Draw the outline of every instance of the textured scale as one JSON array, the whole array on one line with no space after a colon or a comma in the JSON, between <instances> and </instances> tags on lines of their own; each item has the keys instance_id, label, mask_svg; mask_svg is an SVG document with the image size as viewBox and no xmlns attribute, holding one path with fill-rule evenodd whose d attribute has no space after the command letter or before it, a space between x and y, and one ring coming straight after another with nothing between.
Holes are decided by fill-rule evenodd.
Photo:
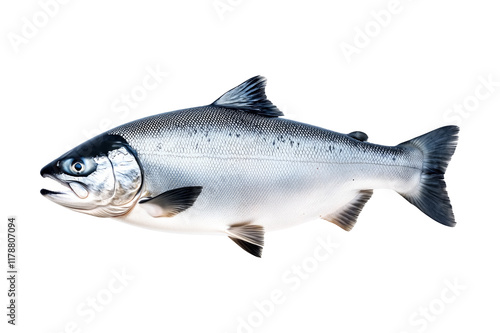
<instances>
[{"instance_id":1,"label":"textured scale","mask_svg":"<svg viewBox=\"0 0 500 333\"><path fill-rule=\"evenodd\" d=\"M203 186L203 191L194 206L184 214L205 216L204 226L210 223L226 225L247 220L262 224L269 230L296 224L312 218L317 218L331 213L354 198L358 190L384 187L405 186L420 173L422 162L417 151L410 151L397 147L387 147L359 141L348 136L313 126L281 118L268 118L246 112L214 106L206 106L160 114L121 126L108 133L123 136L137 152L144 171L145 190L148 196L155 196L167 190L188 186ZM290 207L298 208L298 213L291 212ZM228 222L228 217L236 220ZM192 219L188 223L194 224Z\"/></svg>"}]
</instances>

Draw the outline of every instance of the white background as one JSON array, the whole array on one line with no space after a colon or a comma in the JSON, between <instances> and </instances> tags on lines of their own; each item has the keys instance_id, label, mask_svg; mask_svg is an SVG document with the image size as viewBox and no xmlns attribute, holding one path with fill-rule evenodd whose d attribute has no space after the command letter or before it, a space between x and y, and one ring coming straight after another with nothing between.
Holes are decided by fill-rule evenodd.
<instances>
[{"instance_id":1,"label":"white background","mask_svg":"<svg viewBox=\"0 0 500 333\"><path fill-rule=\"evenodd\" d=\"M291 1L223 0L215 4L230 6L222 14L215 9L213 1L68 1L44 23L39 1L4 1L0 6L1 170L1 266L4 271L6 253L5 226L9 215L18 216L19 262L18 326L6 324L7 280L0 282L1 332L238 332L491 332L500 330L498 318L500 293L498 199L497 131L499 120L500 86L485 87L480 78L500 82L499 9L493 1L401 1L382 28L370 13L392 8L389 1ZM208 104L230 88L257 74L268 77L267 96L291 118L341 132L366 131L370 142L394 145L443 125L461 123L460 142L445 177L458 224L454 229L439 225L392 191L376 191L350 234L322 219L266 235L263 259L251 257L225 237L184 235L156 232L73 212L46 200L39 193L40 188L50 186L50 180L40 178L41 167L88 138L86 132L99 132L103 121L114 125L169 110ZM168 72L168 76L127 114L114 112L113 103L142 83L149 67ZM26 19L33 23L34 16L41 28L15 47L12 36L22 37ZM313 259L319 240L340 243L333 253L321 252L323 261ZM122 289L112 274L123 270L132 277ZM360 46L348 61L340 45ZM86 304L93 296L105 303L98 312ZM466 101L469 110L460 115L447 110ZM300 278L290 270L304 265L309 274ZM281 292L280 304L269 305L272 293ZM364 46L358 30L372 29ZM428 320L418 313L430 307ZM466 289L449 290L450 282ZM110 293L110 284L121 291Z\"/></svg>"}]
</instances>

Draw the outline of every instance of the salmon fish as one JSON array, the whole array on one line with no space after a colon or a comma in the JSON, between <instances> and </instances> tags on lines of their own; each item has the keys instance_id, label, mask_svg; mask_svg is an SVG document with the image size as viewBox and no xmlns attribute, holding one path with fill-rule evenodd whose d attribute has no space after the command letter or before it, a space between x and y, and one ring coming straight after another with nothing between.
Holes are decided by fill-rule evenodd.
<instances>
[{"instance_id":1,"label":"salmon fish","mask_svg":"<svg viewBox=\"0 0 500 333\"><path fill-rule=\"evenodd\" d=\"M435 221L447 226L455 226L455 220L443 176L456 147L459 129L455 126L446 126L394 146L386 146L367 142L368 136L360 131L344 134L280 117L284 114L266 98L264 77L256 76L233 88L209 105L168 112L133 121L104 132L60 156L41 170L41 175L52 179L63 185L59 191L42 189L41 194L55 203L79 212L103 218L115 218L128 223L157 230L225 235L252 255L261 257L265 232L284 228L320 218L333 223L347 231L352 229L361 211L376 189L392 189Z\"/></svg>"}]
</instances>

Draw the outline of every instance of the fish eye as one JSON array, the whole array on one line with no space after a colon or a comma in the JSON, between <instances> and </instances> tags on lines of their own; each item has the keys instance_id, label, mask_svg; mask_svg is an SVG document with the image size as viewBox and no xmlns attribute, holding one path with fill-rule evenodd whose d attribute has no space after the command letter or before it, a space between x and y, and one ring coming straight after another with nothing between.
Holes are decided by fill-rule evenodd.
<instances>
[{"instance_id":1,"label":"fish eye","mask_svg":"<svg viewBox=\"0 0 500 333\"><path fill-rule=\"evenodd\" d=\"M83 172L85 168L83 163L79 161L75 161L71 166L72 171L76 172L74 173L79 173Z\"/></svg>"},{"instance_id":2,"label":"fish eye","mask_svg":"<svg viewBox=\"0 0 500 333\"><path fill-rule=\"evenodd\" d=\"M72 176L86 176L96 170L97 166L96 162L91 158L69 158L60 162L61 170L65 173Z\"/></svg>"}]
</instances>

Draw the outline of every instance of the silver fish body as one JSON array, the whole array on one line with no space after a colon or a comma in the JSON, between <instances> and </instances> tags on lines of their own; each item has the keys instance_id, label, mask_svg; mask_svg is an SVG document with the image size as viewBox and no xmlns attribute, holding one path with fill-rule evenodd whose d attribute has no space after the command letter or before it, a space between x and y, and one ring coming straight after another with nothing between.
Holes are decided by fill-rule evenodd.
<instances>
[{"instance_id":1,"label":"silver fish body","mask_svg":"<svg viewBox=\"0 0 500 333\"><path fill-rule=\"evenodd\" d=\"M211 106L166 113L151 117L116 128L108 133L123 136L136 151L144 171L144 195L154 197L169 189L202 185L203 191L190 209L177 217L182 217L177 224L175 218L165 219L162 224L151 220L151 227L182 230L192 228L224 231L232 223L249 221L264 226L266 230L274 230L331 214L350 201L363 189L388 188L403 192L415 186L418 181L423 155L417 150L407 150L397 147L387 147L359 141L346 135L281 118L268 118L235 110Z\"/></svg>"},{"instance_id":2,"label":"silver fish body","mask_svg":"<svg viewBox=\"0 0 500 333\"><path fill-rule=\"evenodd\" d=\"M323 218L347 230L352 228L361 210L372 194L372 190L382 188L395 190L435 220L445 225L454 226L455 222L446 192L443 176L456 144L457 127L447 126L396 146L384 146L366 142L366 135L361 132L342 134L314 126L278 117L281 113L267 99L264 93L265 79L256 76L228 92L211 105L165 113L137 120L115 128L71 151L42 169L42 175L51 177L73 189L81 187L92 193L87 184L69 171L59 173L73 178L61 180L57 176L57 163L70 160L72 169L87 168L78 157L109 159L108 169L98 164L96 171L113 169L113 177L109 173L105 179L113 178L116 188L114 199L127 197L118 204L98 205L88 214L118 218L126 222L150 228L193 233L217 233L226 234L248 252L260 256L264 232L284 228L318 218ZM60 193L42 190L52 201Z\"/></svg>"}]
</instances>

